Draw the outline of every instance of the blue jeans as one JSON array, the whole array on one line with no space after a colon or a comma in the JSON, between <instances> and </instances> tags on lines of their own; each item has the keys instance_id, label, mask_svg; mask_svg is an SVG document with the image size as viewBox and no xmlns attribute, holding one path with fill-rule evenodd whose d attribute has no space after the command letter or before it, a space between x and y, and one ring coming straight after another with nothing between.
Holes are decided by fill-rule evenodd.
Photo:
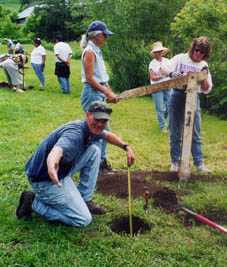
<instances>
[{"instance_id":1,"label":"blue jeans","mask_svg":"<svg viewBox=\"0 0 227 267\"><path fill-rule=\"evenodd\" d=\"M52 221L59 221L71 226L82 227L88 225L93 220L85 202L90 201L95 189L99 169L101 152L99 147L92 143L87 149L78 161L75 162L68 176L61 180L62 186L60 187L50 181L31 183L33 190L35 194L35 198L32 205L32 209L46 219ZM80 180L77 186L74 183L71 177L74 174L80 170Z\"/></svg>"},{"instance_id":2,"label":"blue jeans","mask_svg":"<svg viewBox=\"0 0 227 267\"><path fill-rule=\"evenodd\" d=\"M41 64L37 64L31 63L32 67L35 72L35 73L37 76L43 88L45 85L45 78L43 72L43 66L45 65Z\"/></svg>"},{"instance_id":3,"label":"blue jeans","mask_svg":"<svg viewBox=\"0 0 227 267\"><path fill-rule=\"evenodd\" d=\"M105 95L98 91L92 88L89 83L84 83L84 87L82 92L80 100L81 100L81 105L85 113L86 112L87 112L90 105L93 101L100 101L105 102L106 100L106 99ZM101 150L101 160L102 160L106 159L107 155L107 143L104 139L100 139L99 143ZM109 126L108 128L105 130L109 130Z\"/></svg>"},{"instance_id":4,"label":"blue jeans","mask_svg":"<svg viewBox=\"0 0 227 267\"><path fill-rule=\"evenodd\" d=\"M69 78L62 77L56 76L58 77L58 81L61 87L63 93L68 94L70 93L70 85Z\"/></svg>"},{"instance_id":5,"label":"blue jeans","mask_svg":"<svg viewBox=\"0 0 227 267\"><path fill-rule=\"evenodd\" d=\"M169 101L171 90L165 90L151 94L154 100L157 117L159 123L160 129L162 129L167 126L168 126L168 121L167 123L168 115L169 105Z\"/></svg>"},{"instance_id":6,"label":"blue jeans","mask_svg":"<svg viewBox=\"0 0 227 267\"><path fill-rule=\"evenodd\" d=\"M172 163L176 163L180 161L181 155L181 148L183 132L184 122L185 105L186 95L183 91L173 90L173 92L171 95L169 109L169 118L170 140L170 154ZM201 135L200 137L201 119L200 107L199 94L197 97L196 110L195 115L193 132L192 139L192 147L191 152L193 157L193 161L195 166L199 166L203 161L203 157L201 147Z\"/></svg>"}]
</instances>

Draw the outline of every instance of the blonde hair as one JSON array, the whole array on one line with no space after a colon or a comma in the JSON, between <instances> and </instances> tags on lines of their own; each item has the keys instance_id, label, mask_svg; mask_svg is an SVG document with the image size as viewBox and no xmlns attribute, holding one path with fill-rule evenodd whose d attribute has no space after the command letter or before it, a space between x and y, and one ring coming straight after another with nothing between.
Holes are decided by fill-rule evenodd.
<instances>
[{"instance_id":1,"label":"blonde hair","mask_svg":"<svg viewBox=\"0 0 227 267\"><path fill-rule=\"evenodd\" d=\"M86 48L87 45L89 40L93 38L99 34L103 32L101 31L89 31L91 32L86 32L86 34L84 34L81 36L80 47L82 50Z\"/></svg>"}]
</instances>

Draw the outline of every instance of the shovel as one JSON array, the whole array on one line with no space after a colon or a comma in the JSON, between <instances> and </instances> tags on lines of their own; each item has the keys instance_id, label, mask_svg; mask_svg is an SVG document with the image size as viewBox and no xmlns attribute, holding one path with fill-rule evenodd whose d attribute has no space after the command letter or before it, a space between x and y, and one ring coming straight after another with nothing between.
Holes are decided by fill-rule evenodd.
<instances>
[{"instance_id":1,"label":"shovel","mask_svg":"<svg viewBox=\"0 0 227 267\"><path fill-rule=\"evenodd\" d=\"M224 227L212 221L204 216L193 211L183 206L182 204L178 203L178 200L174 191L167 188L163 188L162 190L157 191L152 195L155 201L156 205L157 206L169 211L170 212L176 212L181 210L192 216L194 219L204 224L214 228L223 233L227 233L227 228Z\"/></svg>"},{"instance_id":2,"label":"shovel","mask_svg":"<svg viewBox=\"0 0 227 267\"><path fill-rule=\"evenodd\" d=\"M193 211L185 207L181 206L180 205L177 209L183 210L185 212L189 214L196 220L213 228L221 232L222 233L227 233L227 228L224 227L212 221L204 216Z\"/></svg>"}]
</instances>

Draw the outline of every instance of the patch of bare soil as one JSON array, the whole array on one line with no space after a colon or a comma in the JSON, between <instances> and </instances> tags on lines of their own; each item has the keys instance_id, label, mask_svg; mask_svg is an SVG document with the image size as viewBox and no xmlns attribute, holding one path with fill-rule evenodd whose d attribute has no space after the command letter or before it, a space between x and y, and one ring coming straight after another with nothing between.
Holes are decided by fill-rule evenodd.
<instances>
[{"instance_id":1,"label":"patch of bare soil","mask_svg":"<svg viewBox=\"0 0 227 267\"><path fill-rule=\"evenodd\" d=\"M9 84L6 82L0 82L0 88L10 88Z\"/></svg>"},{"instance_id":2,"label":"patch of bare soil","mask_svg":"<svg viewBox=\"0 0 227 267\"><path fill-rule=\"evenodd\" d=\"M174 191L164 187L163 189L158 190L152 194L152 196L154 200L154 204L155 206L163 209L170 212L176 212L178 208L178 202L176 194Z\"/></svg>"},{"instance_id":3,"label":"patch of bare soil","mask_svg":"<svg viewBox=\"0 0 227 267\"><path fill-rule=\"evenodd\" d=\"M194 216L185 211L181 204L178 203L178 200L175 192L174 191L167 188L163 188L153 193L152 196L154 200L154 205L168 212L173 212L178 214L181 219L181 220L186 227L191 227L194 225L202 225L202 223L201 222L197 220L196 216ZM217 208L215 207L208 207L199 213L204 217L207 218L214 222L218 224L223 224L227 223L227 214L226 210Z\"/></svg>"},{"instance_id":4,"label":"patch of bare soil","mask_svg":"<svg viewBox=\"0 0 227 267\"><path fill-rule=\"evenodd\" d=\"M178 175L176 172L160 171L152 170L154 171L132 171L130 175L134 178L142 179L143 178L150 177L154 180L165 181L179 181ZM206 175L202 175L198 173L192 173L190 179L189 177L189 182L198 181L206 181L210 182L225 181L227 182L227 177L225 176L221 176L208 174ZM115 171L108 173L104 174L106 173L100 175L100 179L103 179L113 177L113 178L118 177L127 177L127 171L125 170L121 170L119 171Z\"/></svg>"},{"instance_id":5,"label":"patch of bare soil","mask_svg":"<svg viewBox=\"0 0 227 267\"><path fill-rule=\"evenodd\" d=\"M128 215L123 217L120 217L113 220L111 223L110 227L113 232L120 234L130 234L129 219ZM153 225L149 224L140 218L135 216L132 216L132 230L133 235L145 233L143 232L150 230L152 226Z\"/></svg>"},{"instance_id":6,"label":"patch of bare soil","mask_svg":"<svg viewBox=\"0 0 227 267\"><path fill-rule=\"evenodd\" d=\"M102 193L106 195L110 195L115 196L119 198L127 198L128 196L128 179L127 172L114 172L112 173L107 174L100 176L99 177L97 183L97 191ZM149 198L153 192L158 190L161 187L154 183L148 182L144 178L148 175L142 175L142 177L140 173L131 172L131 176L132 197L135 198L145 195L143 194L148 191L150 195Z\"/></svg>"}]
</instances>

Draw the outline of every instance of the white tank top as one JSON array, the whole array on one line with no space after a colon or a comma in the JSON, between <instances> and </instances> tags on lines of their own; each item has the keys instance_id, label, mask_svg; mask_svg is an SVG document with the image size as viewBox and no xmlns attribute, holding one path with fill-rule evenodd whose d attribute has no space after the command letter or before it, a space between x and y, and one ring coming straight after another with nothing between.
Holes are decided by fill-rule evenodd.
<instances>
[{"instance_id":1,"label":"white tank top","mask_svg":"<svg viewBox=\"0 0 227 267\"><path fill-rule=\"evenodd\" d=\"M95 54L94 71L94 79L99 83L108 83L109 79L109 75L107 73L105 65L103 58L101 49L97 46L91 41L89 41L87 45L82 54L82 81L83 83L87 82L86 79L84 68L84 65L83 58L86 51L91 51Z\"/></svg>"}]
</instances>

